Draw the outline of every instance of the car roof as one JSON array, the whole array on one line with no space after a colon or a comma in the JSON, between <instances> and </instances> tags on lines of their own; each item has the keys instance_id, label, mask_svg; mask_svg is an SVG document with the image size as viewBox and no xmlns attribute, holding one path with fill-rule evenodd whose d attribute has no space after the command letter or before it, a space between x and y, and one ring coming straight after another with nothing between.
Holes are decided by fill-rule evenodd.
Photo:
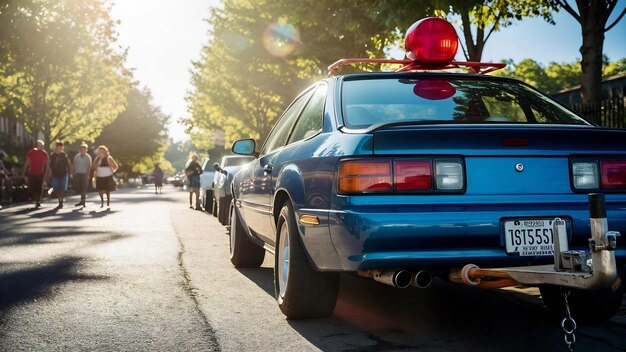
<instances>
[{"instance_id":1,"label":"car roof","mask_svg":"<svg viewBox=\"0 0 626 352\"><path fill-rule=\"evenodd\" d=\"M374 79L387 78L406 78L433 77L451 79L465 79L488 80L512 82L526 84L526 83L517 79L508 77L483 74L476 74L455 72L435 71L421 71L417 72L413 71L409 72L384 72L363 72L342 74L331 77L337 80L358 80L370 78Z\"/></svg>"}]
</instances>

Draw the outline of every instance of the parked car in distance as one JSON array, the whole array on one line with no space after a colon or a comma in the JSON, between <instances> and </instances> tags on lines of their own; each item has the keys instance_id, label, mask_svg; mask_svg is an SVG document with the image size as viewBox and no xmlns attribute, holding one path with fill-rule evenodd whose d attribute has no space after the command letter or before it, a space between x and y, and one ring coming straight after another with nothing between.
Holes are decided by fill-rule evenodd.
<instances>
[{"instance_id":1,"label":"parked car in distance","mask_svg":"<svg viewBox=\"0 0 626 352\"><path fill-rule=\"evenodd\" d=\"M572 315L589 320L605 320L617 313L625 288L618 275L626 269L626 246L623 238L599 248L589 236L601 232L603 237L613 231L626 232L626 131L597 127L523 81L483 74L503 64L454 62L458 41L454 28L442 19L430 18L414 24L406 40L408 60L345 59L328 67L333 74L306 89L285 109L259 151L253 138L234 142L232 152L253 157L233 178L230 236L230 260L235 267L259 267L263 262L266 249L274 254L274 287L279 308L288 318L311 318L332 314L338 293L340 272L357 274L399 288L428 287L433 276L453 282L482 287L507 287L524 282L540 288L546 307L564 311L562 287L567 287ZM402 64L398 71L336 74L341 63ZM569 269L557 265L556 255L564 248L568 255L581 259ZM581 285L605 266L612 271L598 286ZM606 251L606 261L584 261L585 253L594 255ZM590 200L605 196L606 205L590 207ZM535 281L505 274L517 269ZM595 215L589 210L604 209L604 216ZM466 67L470 73L445 71ZM598 224L603 217L604 231Z\"/></svg>"},{"instance_id":2,"label":"parked car in distance","mask_svg":"<svg viewBox=\"0 0 626 352\"><path fill-rule=\"evenodd\" d=\"M234 176L244 165L254 160L254 157L250 156L235 155L223 156L220 164L214 162L213 166L216 171L214 179L213 194L213 213L223 225L227 225L229 220L230 209L232 197L231 190L231 183Z\"/></svg>"},{"instance_id":3,"label":"parked car in distance","mask_svg":"<svg viewBox=\"0 0 626 352\"><path fill-rule=\"evenodd\" d=\"M143 174L142 176L141 174L141 179L142 185L152 184L154 183L154 179L153 175L149 174Z\"/></svg>"},{"instance_id":4,"label":"parked car in distance","mask_svg":"<svg viewBox=\"0 0 626 352\"><path fill-rule=\"evenodd\" d=\"M177 175L170 176L166 178L165 183L173 185L175 187L182 187L185 183L186 178L184 174L175 174Z\"/></svg>"},{"instance_id":5,"label":"parked car in distance","mask_svg":"<svg viewBox=\"0 0 626 352\"><path fill-rule=\"evenodd\" d=\"M200 176L200 201L205 211L211 213L213 209L213 184L215 173L211 160L208 158L203 161L202 166L203 173Z\"/></svg>"}]
</instances>

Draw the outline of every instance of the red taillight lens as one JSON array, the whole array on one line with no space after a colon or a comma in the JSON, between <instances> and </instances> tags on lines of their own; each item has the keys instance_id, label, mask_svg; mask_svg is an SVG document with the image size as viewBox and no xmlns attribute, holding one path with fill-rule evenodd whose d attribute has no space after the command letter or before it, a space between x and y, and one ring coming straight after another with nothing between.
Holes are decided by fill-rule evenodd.
<instances>
[{"instance_id":1,"label":"red taillight lens","mask_svg":"<svg viewBox=\"0 0 626 352\"><path fill-rule=\"evenodd\" d=\"M391 165L390 161L345 161L339 166L338 175L338 191L341 193L351 193L373 191L386 191L391 190Z\"/></svg>"},{"instance_id":2,"label":"red taillight lens","mask_svg":"<svg viewBox=\"0 0 626 352\"><path fill-rule=\"evenodd\" d=\"M422 160L420 161L394 161L394 182L396 190L432 190L432 168L430 160Z\"/></svg>"},{"instance_id":3,"label":"red taillight lens","mask_svg":"<svg viewBox=\"0 0 626 352\"><path fill-rule=\"evenodd\" d=\"M432 64L445 64L451 62L454 58L457 52L458 46L458 38L453 26L448 22L440 18L433 17L429 17L416 22L408 29L405 38L405 47L407 51L407 56L411 59L421 63Z\"/></svg>"},{"instance_id":4,"label":"red taillight lens","mask_svg":"<svg viewBox=\"0 0 626 352\"><path fill-rule=\"evenodd\" d=\"M602 188L614 189L619 188L626 188L626 160L606 160L604 161L600 161L601 177L601 184Z\"/></svg>"}]
</instances>

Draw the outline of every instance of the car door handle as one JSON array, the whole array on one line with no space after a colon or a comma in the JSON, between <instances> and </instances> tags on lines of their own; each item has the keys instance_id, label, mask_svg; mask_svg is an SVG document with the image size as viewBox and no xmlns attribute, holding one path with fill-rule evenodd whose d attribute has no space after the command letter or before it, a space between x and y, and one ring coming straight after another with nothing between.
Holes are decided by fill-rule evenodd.
<instances>
[{"instance_id":1,"label":"car door handle","mask_svg":"<svg viewBox=\"0 0 626 352\"><path fill-rule=\"evenodd\" d=\"M270 164L268 164L264 166L263 169L266 172L264 173L270 174L272 171L272 165Z\"/></svg>"}]
</instances>

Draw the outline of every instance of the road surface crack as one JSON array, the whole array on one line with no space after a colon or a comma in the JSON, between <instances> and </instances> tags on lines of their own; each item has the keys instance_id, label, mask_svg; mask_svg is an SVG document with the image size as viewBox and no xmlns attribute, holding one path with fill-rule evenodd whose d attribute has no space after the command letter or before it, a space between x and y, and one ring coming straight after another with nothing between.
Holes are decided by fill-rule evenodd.
<instances>
[{"instance_id":1,"label":"road surface crack","mask_svg":"<svg viewBox=\"0 0 626 352\"><path fill-rule=\"evenodd\" d=\"M211 343L215 347L214 351L220 351L221 349L216 336L216 333L208 319L200 307L200 303L198 300L196 290L191 283L190 275L184 263L183 257L185 253L185 248L177 232L175 232L179 243L180 249L177 256L179 268L183 279L182 284L183 289L187 295L193 302L194 308L201 318L206 330Z\"/></svg>"}]
</instances>

